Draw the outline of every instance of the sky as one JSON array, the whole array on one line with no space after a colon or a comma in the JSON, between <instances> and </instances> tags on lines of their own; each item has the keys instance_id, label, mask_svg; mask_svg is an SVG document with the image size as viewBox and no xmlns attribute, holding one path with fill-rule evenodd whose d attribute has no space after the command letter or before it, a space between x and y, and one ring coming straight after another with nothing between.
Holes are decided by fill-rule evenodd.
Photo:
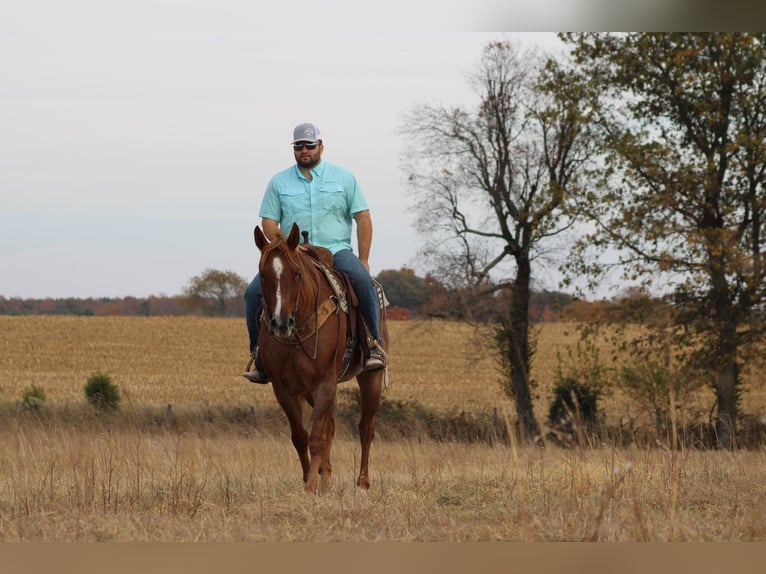
<instances>
[{"instance_id":1,"label":"sky","mask_svg":"<svg viewBox=\"0 0 766 574\"><path fill-rule=\"evenodd\" d=\"M270 176L294 163L290 144L293 126L311 120L319 125L325 142L324 160L345 166L355 174L371 208L374 226L371 272L417 266L415 257L423 241L415 233L400 163L406 142L400 132L404 114L419 103L472 108L477 100L466 79L489 40L510 39L546 50L561 49L555 32L487 32L505 21L532 26L557 3L547 0L511 15L506 4L477 0L410 3L394 0L360 14L362 2L307 3L300 0L275 7L242 1L135 0L131 2L30 0L7 3L0 11L0 296L28 298L159 296L180 294L191 278L210 268L233 271L249 280L255 272L259 255L252 238L262 195ZM573 10L571 3L557 7L564 22Z\"/></svg>"}]
</instances>

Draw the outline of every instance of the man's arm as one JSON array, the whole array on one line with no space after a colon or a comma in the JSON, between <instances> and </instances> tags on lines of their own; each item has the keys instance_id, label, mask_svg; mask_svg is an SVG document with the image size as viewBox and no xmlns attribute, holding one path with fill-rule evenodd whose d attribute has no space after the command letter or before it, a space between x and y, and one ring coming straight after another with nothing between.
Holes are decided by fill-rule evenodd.
<instances>
[{"instance_id":1,"label":"man's arm","mask_svg":"<svg viewBox=\"0 0 766 574\"><path fill-rule=\"evenodd\" d=\"M272 241L275 239L279 228L278 222L272 219L266 218L262 218L262 228L264 233L269 240Z\"/></svg>"},{"instance_id":2,"label":"man's arm","mask_svg":"<svg viewBox=\"0 0 766 574\"><path fill-rule=\"evenodd\" d=\"M357 226L357 238L359 253L359 259L369 273L369 259L371 247L373 229L371 216L369 210L364 210L354 214L354 218Z\"/></svg>"}]
</instances>

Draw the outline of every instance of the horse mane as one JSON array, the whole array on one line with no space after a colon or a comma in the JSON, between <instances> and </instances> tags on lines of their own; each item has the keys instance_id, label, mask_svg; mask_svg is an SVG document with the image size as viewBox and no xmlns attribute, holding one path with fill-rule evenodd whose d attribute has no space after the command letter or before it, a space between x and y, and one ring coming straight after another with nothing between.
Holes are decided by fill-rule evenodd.
<instances>
[{"instance_id":1,"label":"horse mane","mask_svg":"<svg viewBox=\"0 0 766 574\"><path fill-rule=\"evenodd\" d=\"M315 260L328 266L333 268L334 262L332 252L327 248L312 244L307 243L302 245L305 251L300 250L292 251L288 249L283 249L291 263L302 268L306 264L305 258L300 255L307 255ZM264 254L277 247L277 243L284 244L287 238L281 229L277 229L274 238L264 250Z\"/></svg>"},{"instance_id":2,"label":"horse mane","mask_svg":"<svg viewBox=\"0 0 766 574\"><path fill-rule=\"evenodd\" d=\"M305 261L303 257L300 256L300 250L291 250L287 244L287 238L281 230L277 230L277 231L273 238L263 251L263 260L273 251L277 250L292 266L300 268L302 270L305 265Z\"/></svg>"}]
</instances>

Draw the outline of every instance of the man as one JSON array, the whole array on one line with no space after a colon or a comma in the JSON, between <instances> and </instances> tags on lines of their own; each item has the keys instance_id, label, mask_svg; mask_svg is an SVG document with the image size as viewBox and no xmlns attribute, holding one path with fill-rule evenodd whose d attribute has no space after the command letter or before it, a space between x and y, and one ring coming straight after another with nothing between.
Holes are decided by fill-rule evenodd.
<instances>
[{"instance_id":1,"label":"man","mask_svg":"<svg viewBox=\"0 0 766 574\"><path fill-rule=\"evenodd\" d=\"M353 174L347 169L322 160L323 142L318 126L311 123L302 123L294 128L292 144L296 165L274 175L268 184L260 208L261 226L268 239L273 240L279 229L289 232L294 222L303 231L308 231L310 243L327 248L333 253L334 267L347 274L359 301L359 306L373 339L370 356L365 364L366 371L385 368L385 355L379 351L379 314L378 299L369 271L369 259L372 236L372 222L368 206ZM256 275L245 291L246 321L249 335L252 369L242 375L253 383L269 383L268 376L263 370L259 355L258 344L262 298L260 276ZM359 255L353 254L351 242L352 223L356 222L356 233Z\"/></svg>"}]
</instances>

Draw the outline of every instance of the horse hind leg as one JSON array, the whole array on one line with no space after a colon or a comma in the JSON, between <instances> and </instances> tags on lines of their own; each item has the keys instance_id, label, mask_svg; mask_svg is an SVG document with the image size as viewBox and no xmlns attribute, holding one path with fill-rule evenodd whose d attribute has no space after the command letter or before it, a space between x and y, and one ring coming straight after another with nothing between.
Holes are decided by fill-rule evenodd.
<instances>
[{"instance_id":1,"label":"horse hind leg","mask_svg":"<svg viewBox=\"0 0 766 574\"><path fill-rule=\"evenodd\" d=\"M375 417L380 407L384 372L379 371L361 373L357 378L360 390L360 397L361 415L359 425L359 429L361 448L360 470L357 481L357 488L361 490L368 490L370 486L369 469L369 457L371 445L375 434Z\"/></svg>"}]
</instances>

